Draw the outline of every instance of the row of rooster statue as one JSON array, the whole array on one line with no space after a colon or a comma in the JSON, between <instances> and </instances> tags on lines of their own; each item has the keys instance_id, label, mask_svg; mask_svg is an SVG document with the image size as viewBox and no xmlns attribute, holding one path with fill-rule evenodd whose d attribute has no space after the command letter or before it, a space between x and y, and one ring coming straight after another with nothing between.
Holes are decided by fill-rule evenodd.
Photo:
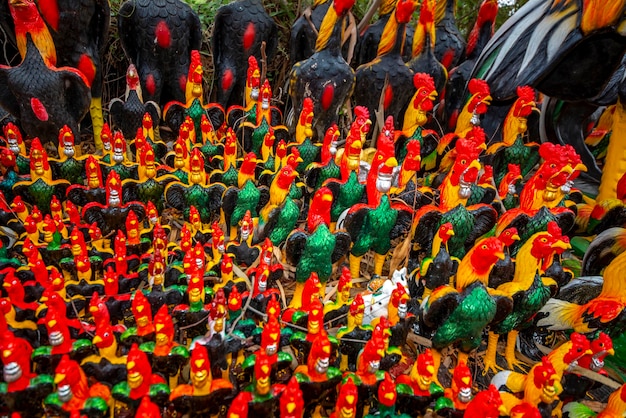
<instances>
[{"instance_id":1,"label":"row of rooster statue","mask_svg":"<svg viewBox=\"0 0 626 418\"><path fill-rule=\"evenodd\" d=\"M126 0L118 13L119 37L129 60L126 95L109 103L113 131L102 119L100 53L105 42L110 12L107 2L79 8L60 0L10 0L3 24L24 59L15 67L0 67L0 105L11 114L4 119L0 158L0 274L2 278L0 328L0 413L15 416L73 416L381 417L437 415L444 417L595 417L585 400L601 399L603 418L626 415L625 363L626 299L621 295L626 261L626 184L621 103L626 42L621 31L626 1L531 0L490 40L498 3L485 0L465 49L461 38L434 29L452 25L454 1L423 0L414 34L404 32L418 4L412 0L382 1L379 22L361 34L355 58L359 66L355 73L342 54L351 54L344 31L353 0L319 1L294 25L288 108L276 108L263 63L275 50L276 28L257 0L239 0L219 10L214 27L215 102L205 102L199 18L184 3ZM82 155L77 124L90 108L98 155ZM582 178L600 185L596 201L576 188ZM584 133L592 110L608 105L586 139ZM85 38L67 37L71 21L91 30ZM164 125L177 135L169 144L160 139ZM350 96L355 108L343 107Z\"/></svg>"}]
</instances>

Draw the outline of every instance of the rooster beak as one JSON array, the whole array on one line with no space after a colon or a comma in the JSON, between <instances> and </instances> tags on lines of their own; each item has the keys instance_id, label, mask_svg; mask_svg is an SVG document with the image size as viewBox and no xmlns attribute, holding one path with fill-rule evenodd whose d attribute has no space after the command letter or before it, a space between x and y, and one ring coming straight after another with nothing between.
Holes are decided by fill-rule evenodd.
<instances>
[{"instance_id":1,"label":"rooster beak","mask_svg":"<svg viewBox=\"0 0 626 418\"><path fill-rule=\"evenodd\" d=\"M607 354L613 356L615 354L615 350L612 348L608 350L607 349Z\"/></svg>"},{"instance_id":2,"label":"rooster beak","mask_svg":"<svg viewBox=\"0 0 626 418\"><path fill-rule=\"evenodd\" d=\"M455 235L454 231L453 229L449 229L447 232L447 235L451 237Z\"/></svg>"},{"instance_id":3,"label":"rooster beak","mask_svg":"<svg viewBox=\"0 0 626 418\"><path fill-rule=\"evenodd\" d=\"M579 163L574 168L575 171L587 172L587 168L585 164Z\"/></svg>"},{"instance_id":4,"label":"rooster beak","mask_svg":"<svg viewBox=\"0 0 626 418\"><path fill-rule=\"evenodd\" d=\"M505 405L501 405L498 409L498 412L499 410L501 416L505 416L509 415L509 413Z\"/></svg>"},{"instance_id":5,"label":"rooster beak","mask_svg":"<svg viewBox=\"0 0 626 418\"><path fill-rule=\"evenodd\" d=\"M386 160L388 161L385 162L385 166L390 167L396 167L398 166L398 162L396 158L394 157L392 157Z\"/></svg>"},{"instance_id":6,"label":"rooster beak","mask_svg":"<svg viewBox=\"0 0 626 418\"><path fill-rule=\"evenodd\" d=\"M517 234L513 234L515 235L511 236L511 239L514 241L519 241L521 239L519 235Z\"/></svg>"},{"instance_id":7,"label":"rooster beak","mask_svg":"<svg viewBox=\"0 0 626 418\"><path fill-rule=\"evenodd\" d=\"M54 383L57 384L64 380L66 376L65 374L56 374L54 379Z\"/></svg>"},{"instance_id":8,"label":"rooster beak","mask_svg":"<svg viewBox=\"0 0 626 418\"><path fill-rule=\"evenodd\" d=\"M552 244L551 248L556 249L558 249L567 250L571 248L571 245L567 242L561 240L557 240L554 244Z\"/></svg>"},{"instance_id":9,"label":"rooster beak","mask_svg":"<svg viewBox=\"0 0 626 418\"><path fill-rule=\"evenodd\" d=\"M497 251L495 254L495 255L499 260L503 260L505 259L505 255L503 251Z\"/></svg>"},{"instance_id":10,"label":"rooster beak","mask_svg":"<svg viewBox=\"0 0 626 418\"><path fill-rule=\"evenodd\" d=\"M93 338L92 343L94 345L95 345L101 342L102 342L102 338L98 335L97 335Z\"/></svg>"}]
</instances>

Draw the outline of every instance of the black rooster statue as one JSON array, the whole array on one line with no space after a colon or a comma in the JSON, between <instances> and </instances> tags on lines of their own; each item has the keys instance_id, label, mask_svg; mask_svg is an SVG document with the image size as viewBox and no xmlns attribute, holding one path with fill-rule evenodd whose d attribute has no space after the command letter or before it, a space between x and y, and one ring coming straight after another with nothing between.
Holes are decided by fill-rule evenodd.
<instances>
[{"instance_id":1,"label":"black rooster statue","mask_svg":"<svg viewBox=\"0 0 626 418\"><path fill-rule=\"evenodd\" d=\"M318 33L323 19L332 3L332 0L314 0L313 5L305 10L304 12L294 23L291 30L290 43L290 61L292 65L302 60L309 58L315 51L315 46Z\"/></svg>"},{"instance_id":2,"label":"black rooster statue","mask_svg":"<svg viewBox=\"0 0 626 418\"><path fill-rule=\"evenodd\" d=\"M261 46L265 41L265 53L268 61L272 59L277 46L278 36L276 24L267 13L259 0L240 0L219 8L215 18L212 43L215 72L215 79L216 101L226 109L232 105L242 105L244 94L249 56L254 55L258 62L262 62Z\"/></svg>"},{"instance_id":3,"label":"black rooster statue","mask_svg":"<svg viewBox=\"0 0 626 418\"><path fill-rule=\"evenodd\" d=\"M143 95L136 67L132 64L130 64L127 71L126 78L126 91L123 100L115 98L110 102L109 110L113 120L114 125L122 130L122 133L127 140L134 138L138 129L142 127L143 116L148 112L154 121L160 120L160 108L158 104L152 101L143 102Z\"/></svg>"},{"instance_id":4,"label":"black rooster statue","mask_svg":"<svg viewBox=\"0 0 626 418\"><path fill-rule=\"evenodd\" d=\"M465 53L466 43L456 23L456 16L455 18L457 0L440 0L436 2L435 17L435 33L436 41L434 53L437 60L441 62L444 67L449 70L457 66L461 61Z\"/></svg>"},{"instance_id":5,"label":"black rooster statue","mask_svg":"<svg viewBox=\"0 0 626 418\"><path fill-rule=\"evenodd\" d=\"M391 18L388 19L381 37L376 59L358 67L356 71L356 82L353 97L355 105L361 105L367 107L371 116L377 114L381 100L384 113L381 117L383 121L389 116L393 116L396 130L401 128L405 109L415 90L413 86L413 71L405 65L402 57L405 37L405 29L417 5L414 0L399 0ZM368 136L378 135L372 130ZM382 130L382 122L377 125Z\"/></svg>"},{"instance_id":6,"label":"black rooster statue","mask_svg":"<svg viewBox=\"0 0 626 418\"><path fill-rule=\"evenodd\" d=\"M200 49L202 40L202 30L199 17L187 4L179 0L126 0L120 8L118 18L118 30L122 46L128 58L137 68L145 101L153 101L162 105L172 100L184 102L186 83L190 61L191 51Z\"/></svg>"},{"instance_id":7,"label":"black rooster statue","mask_svg":"<svg viewBox=\"0 0 626 418\"><path fill-rule=\"evenodd\" d=\"M108 38L110 15L109 1L103 0L44 0L36 2L32 0L6 1L0 4L0 24L9 38L17 47L23 60L26 52L26 33L30 33L43 58L53 66L66 66L76 68L82 72L91 88L91 99L90 110L94 135L97 148L102 148L100 137L103 124L102 105L102 74L101 57ZM77 142L80 142L80 137L75 130ZM44 135L39 135L43 141L47 140ZM35 136L34 132L28 134Z\"/></svg>"},{"instance_id":8,"label":"black rooster statue","mask_svg":"<svg viewBox=\"0 0 626 418\"><path fill-rule=\"evenodd\" d=\"M354 0L335 0L323 20L319 33L314 54L307 59L294 64L290 74L289 91L294 115L300 115L305 97L314 97L314 119L311 125L317 133L317 138L322 138L325 131L332 123L336 122L339 109L352 92L355 80L354 72L343 57L341 51L341 39L344 20L354 3Z\"/></svg>"},{"instance_id":9,"label":"black rooster statue","mask_svg":"<svg viewBox=\"0 0 626 418\"><path fill-rule=\"evenodd\" d=\"M57 144L60 129L66 124L75 134L79 132L78 123L86 114L89 108L91 96L88 81L82 73L74 68L66 67L57 68L44 61L42 56L36 47L30 34L27 34L26 54L22 62L16 67L0 66L0 85L4 86L0 91L0 105L21 121L21 125L26 134L33 137L37 136L44 142L52 142Z\"/></svg>"},{"instance_id":10,"label":"black rooster statue","mask_svg":"<svg viewBox=\"0 0 626 418\"><path fill-rule=\"evenodd\" d=\"M397 2L396 0L382 0L378 9L378 20L372 24L367 26L360 35L355 52L354 64L358 67L371 61L377 56L377 52L383 31L388 21L392 15ZM403 55L405 62L411 59L411 48L413 36L413 28L408 26L405 30L405 43Z\"/></svg>"}]
</instances>

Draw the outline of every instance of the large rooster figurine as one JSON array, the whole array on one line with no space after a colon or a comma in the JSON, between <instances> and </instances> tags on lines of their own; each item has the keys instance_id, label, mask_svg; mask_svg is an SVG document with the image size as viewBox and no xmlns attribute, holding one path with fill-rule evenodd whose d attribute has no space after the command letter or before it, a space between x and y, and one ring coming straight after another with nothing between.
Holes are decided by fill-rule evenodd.
<instances>
[{"instance_id":1,"label":"large rooster figurine","mask_svg":"<svg viewBox=\"0 0 626 418\"><path fill-rule=\"evenodd\" d=\"M91 96L85 99L92 101L88 107L90 111L96 144L98 148L102 147L100 135L103 124L102 105L102 73L101 56L107 41L111 11L108 1L96 0L55 0L40 2L27 0L6 2L13 18L13 23L0 17L0 22L11 40L17 44L22 59L26 56L27 32L31 35L35 45L50 66L66 66L78 69L84 76L91 91ZM13 26L15 30L15 38L13 38ZM2 15L8 17L8 13Z\"/></svg>"},{"instance_id":2,"label":"large rooster figurine","mask_svg":"<svg viewBox=\"0 0 626 418\"><path fill-rule=\"evenodd\" d=\"M249 56L254 55L258 62L262 62L262 44L265 43L265 53L268 61L272 59L277 45L277 26L265 10L260 0L239 0L221 7L216 14L213 31L213 57L216 71L215 76L215 86L217 102L227 109L232 105L243 105L248 60Z\"/></svg>"},{"instance_id":3,"label":"large rooster figurine","mask_svg":"<svg viewBox=\"0 0 626 418\"><path fill-rule=\"evenodd\" d=\"M457 155L451 170L446 176L439 187L439 206L430 205L424 206L416 213L416 226L414 238L427 253L430 251L430 245L438 227L447 222L452 222L455 233L448 243L450 254L456 257L462 257L468 249L472 247L475 240L491 229L496 223L497 213L490 205L480 204L465 207L471 195L471 186L476 181L481 165L478 159L481 150L484 146L484 132L479 128L473 128L467 138L458 139L455 149Z\"/></svg>"},{"instance_id":4,"label":"large rooster figurine","mask_svg":"<svg viewBox=\"0 0 626 418\"><path fill-rule=\"evenodd\" d=\"M435 358L435 374L440 365L440 353L443 348L453 345L459 349L459 362L466 360L469 353L480 345L484 328L493 321L498 321L511 311L512 301L509 297L492 295L493 291L487 288L489 274L498 260L504 258L503 244L496 236L480 240L465 256L461 261L456 274L456 288L449 285L442 286L436 289L424 301L422 305L423 309L421 316L422 326L433 331L433 354Z\"/></svg>"},{"instance_id":5,"label":"large rooster figurine","mask_svg":"<svg viewBox=\"0 0 626 418\"><path fill-rule=\"evenodd\" d=\"M406 26L410 19L417 4L412 0L400 0L384 28L378 49L376 59L359 66L356 72L356 82L353 97L356 105L362 105L368 108L370 115L375 115L379 108L379 104L383 94L382 109L385 114L380 116L383 121L389 115L393 116L397 129L402 125L403 113L413 93L412 85L413 71L404 65L402 56L403 52Z\"/></svg>"},{"instance_id":6,"label":"large rooster figurine","mask_svg":"<svg viewBox=\"0 0 626 418\"><path fill-rule=\"evenodd\" d=\"M343 57L341 53L341 43L342 31L345 18L354 4L354 0L335 0L323 20L316 43L315 53L307 59L295 64L290 72L289 93L293 107L294 115L300 115L305 97L315 97L313 129L317 131L317 137L321 138L328 127L337 120L339 110L352 91L355 79L354 72Z\"/></svg>"},{"instance_id":7,"label":"large rooster figurine","mask_svg":"<svg viewBox=\"0 0 626 418\"><path fill-rule=\"evenodd\" d=\"M542 276L543 271L551 264L554 255L558 250L570 249L569 239L561 234L561 230L555 222L551 222L548 226L548 231L536 233L521 247L517 255L515 273L512 281L498 286L496 290L510 296L514 301L513 311L501 322L490 329L488 349L485 360L485 369L489 370L496 367L495 358L498 336L508 332L505 357L511 370L518 362L515 357L515 347L519 330L530 325L529 321L545 304L556 289L557 285L554 280Z\"/></svg>"},{"instance_id":8,"label":"large rooster figurine","mask_svg":"<svg viewBox=\"0 0 626 418\"><path fill-rule=\"evenodd\" d=\"M145 100L163 104L171 100L185 101L185 85L189 68L191 51L200 49L202 37L200 20L195 12L185 3L179 0L156 3L148 0L127 0L121 5L118 16L118 30L122 46L127 57L137 68Z\"/></svg>"},{"instance_id":9,"label":"large rooster figurine","mask_svg":"<svg viewBox=\"0 0 626 418\"><path fill-rule=\"evenodd\" d=\"M495 21L498 10L498 4L497 0L482 0L476 21L468 36L468 41L465 50L466 58L456 67L452 68L449 72L449 79L446 87L445 104L445 118L448 130L452 130L455 128L458 115L464 104L464 92L474 66L480 54L493 35L494 31Z\"/></svg>"},{"instance_id":10,"label":"large rooster figurine","mask_svg":"<svg viewBox=\"0 0 626 418\"><path fill-rule=\"evenodd\" d=\"M553 330L573 329L574 331L587 333L600 330L616 338L626 329L626 322L623 315L626 304L626 299L620 289L623 281L623 270L626 264L626 252L623 252L612 261L604 271L602 289L598 296L583 304L578 304L559 299L550 299L541 311L546 316L538 321L538 325Z\"/></svg>"},{"instance_id":11,"label":"large rooster figurine","mask_svg":"<svg viewBox=\"0 0 626 418\"><path fill-rule=\"evenodd\" d=\"M79 133L78 124L88 111L91 97L89 80L79 71L74 68L66 67L57 68L44 58L34 44L33 37L27 33L26 52L25 57L19 65L15 67L0 66L0 83L7 87L0 92L0 104L10 113L20 119L21 125L27 135L40 138L44 142L52 142L57 144L60 129L67 124L75 135Z\"/></svg>"}]
</instances>

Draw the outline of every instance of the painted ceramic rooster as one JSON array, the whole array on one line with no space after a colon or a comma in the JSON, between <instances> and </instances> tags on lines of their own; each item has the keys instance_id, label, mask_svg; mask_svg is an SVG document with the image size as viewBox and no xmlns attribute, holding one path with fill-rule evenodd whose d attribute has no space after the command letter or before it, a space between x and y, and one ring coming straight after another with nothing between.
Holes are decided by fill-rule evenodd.
<instances>
[{"instance_id":1,"label":"painted ceramic rooster","mask_svg":"<svg viewBox=\"0 0 626 418\"><path fill-rule=\"evenodd\" d=\"M64 355L56 368L55 372L54 381L57 386L57 392L50 395L44 400L44 405L48 408L66 413L87 413L94 416L104 417L108 411L110 402L112 401L109 387L99 382L95 383L90 386L86 376L79 364L75 361L70 359L68 355Z\"/></svg>"},{"instance_id":2,"label":"painted ceramic rooster","mask_svg":"<svg viewBox=\"0 0 626 418\"><path fill-rule=\"evenodd\" d=\"M441 0L436 3L435 14L435 32L436 40L434 54L437 59L448 71L457 66L461 61L465 55L466 43L456 23L456 10L457 0Z\"/></svg>"},{"instance_id":3,"label":"painted ceramic rooster","mask_svg":"<svg viewBox=\"0 0 626 418\"><path fill-rule=\"evenodd\" d=\"M623 269L626 262L626 251L615 258L604 271L602 289L599 295L588 302L581 305L564 300L550 299L541 312L546 316L538 321L538 325L546 327L553 330L572 329L577 332L588 333L599 329L615 337L625 330L626 324L623 319L623 314L626 301L619 290Z\"/></svg>"},{"instance_id":4,"label":"painted ceramic rooster","mask_svg":"<svg viewBox=\"0 0 626 418\"><path fill-rule=\"evenodd\" d=\"M512 251L513 256L522 244L532 235L540 230L545 229L549 221L556 220L563 231L568 231L574 224L574 213L562 204L572 189L572 182L585 167L581 162L579 157L571 145L563 146L544 142L539 149L539 153L543 161L533 176L525 183L520 196L520 204L518 208L513 208L502 215L498 221L497 234L509 227L513 226L517 228L521 239L519 243L513 246Z\"/></svg>"},{"instance_id":5,"label":"painted ceramic rooster","mask_svg":"<svg viewBox=\"0 0 626 418\"><path fill-rule=\"evenodd\" d=\"M354 72L350 67L341 54L341 38L344 20L354 3L354 0L335 0L325 16L319 31L314 54L307 59L295 64L290 73L289 91L295 115L299 115L303 106L303 100L307 97L315 97L313 129L317 131L317 137L321 137L329 126L336 121L340 107L349 96L353 88L354 82Z\"/></svg>"},{"instance_id":6,"label":"painted ceramic rooster","mask_svg":"<svg viewBox=\"0 0 626 418\"><path fill-rule=\"evenodd\" d=\"M433 240L431 255L423 259L420 265L418 275L414 278L419 282L418 287L423 287L423 298L427 297L431 292L441 286L450 285L450 280L456 272L460 260L451 257L448 251L448 241L454 234L453 226L449 221L440 226Z\"/></svg>"},{"instance_id":7,"label":"painted ceramic rooster","mask_svg":"<svg viewBox=\"0 0 626 418\"><path fill-rule=\"evenodd\" d=\"M7 88L0 95L0 104L13 115L18 118L25 133L32 137L38 137L43 141L57 144L59 132L64 125L68 125L74 134L78 134L78 124L88 111L91 97L89 80L79 71L74 68L66 67L56 67L45 61L39 50L35 46L32 35L27 34L26 54L22 62L16 67L0 66L0 80Z\"/></svg>"},{"instance_id":8,"label":"painted ceramic rooster","mask_svg":"<svg viewBox=\"0 0 626 418\"><path fill-rule=\"evenodd\" d=\"M326 282L330 278L333 268L333 264L346 255L350 247L350 236L344 232L331 233L329 229L330 221L330 202L333 196L327 188L321 188L314 197L308 215L310 220L319 219L316 223L311 224L308 233L301 230L295 230L287 239L285 249L286 259L291 265L296 266L296 289L293 299L300 300L305 282L313 272L317 273L322 287L322 295L324 294ZM299 306L291 306L297 308Z\"/></svg>"},{"instance_id":9,"label":"painted ceramic rooster","mask_svg":"<svg viewBox=\"0 0 626 418\"><path fill-rule=\"evenodd\" d=\"M538 144L525 140L527 137L527 119L533 111L538 111L535 104L535 91L531 88L527 86L522 86L517 89L517 98L503 122L502 135L502 142L492 143L488 148L486 153L493 156L491 163L494 169L494 179L498 185L506 173L508 164L518 164L521 169L521 175L524 177L533 169L539 160L539 156L537 152Z\"/></svg>"},{"instance_id":10,"label":"painted ceramic rooster","mask_svg":"<svg viewBox=\"0 0 626 418\"><path fill-rule=\"evenodd\" d=\"M136 66L145 100L163 104L171 100L185 102L185 91L190 61L191 50L200 50L202 38L202 29L198 16L186 3L176 0L169 1L157 4L146 0L128 0L122 4L119 11L118 30L122 46L128 59Z\"/></svg>"},{"instance_id":11,"label":"painted ceramic rooster","mask_svg":"<svg viewBox=\"0 0 626 418\"><path fill-rule=\"evenodd\" d=\"M465 50L466 57L457 67L450 69L448 82L446 87L445 104L445 117L447 128L450 131L455 129L458 116L463 107L465 98L464 93L472 71L477 59L484 48L493 35L498 8L497 0L482 0L476 21L468 36L468 40Z\"/></svg>"},{"instance_id":12,"label":"painted ceramic rooster","mask_svg":"<svg viewBox=\"0 0 626 418\"><path fill-rule=\"evenodd\" d=\"M478 177L478 171L481 166L478 160L481 149L477 144L484 143L484 134L480 128L474 128L468 138L462 138L457 141L456 148L456 158L451 170L446 176L439 187L439 206L430 205L424 206L417 211L416 216L417 226L415 230L414 238L426 252L430 251L430 243L437 227L446 222L451 222L456 233L449 241L449 250L451 255L461 258L469 248L473 246L475 240L491 229L495 224L497 217L496 211L489 205L481 204L470 206L464 206L471 195L471 187ZM476 139L471 141L470 137Z\"/></svg>"},{"instance_id":13,"label":"painted ceramic rooster","mask_svg":"<svg viewBox=\"0 0 626 418\"><path fill-rule=\"evenodd\" d=\"M403 238L409 232L413 211L410 207L402 203L392 202L388 193L389 189L379 188L384 182L379 182L380 172L377 181L369 186L377 188L379 192L383 193L378 203L370 204L357 204L351 207L346 216L345 226L352 239L353 244L350 257L350 269L353 278L360 277L360 263L363 255L370 250L374 250L374 274L381 275L385 259L395 240Z\"/></svg>"},{"instance_id":14,"label":"painted ceramic rooster","mask_svg":"<svg viewBox=\"0 0 626 418\"><path fill-rule=\"evenodd\" d=\"M120 129L127 140L134 138L138 128L142 127L142 120L146 112L150 113L154 122L160 120L160 108L158 104L153 101L144 101L142 88L140 84L139 75L135 66L130 63L126 75L126 91L123 100L115 98L110 103L109 108L113 121L114 125Z\"/></svg>"},{"instance_id":15,"label":"painted ceramic rooster","mask_svg":"<svg viewBox=\"0 0 626 418\"><path fill-rule=\"evenodd\" d=\"M425 1L422 5L420 11L420 15L413 39L412 52L412 59L406 64L415 73L425 73L429 74L433 77L437 92L442 92L448 77L447 70L434 55L436 35L434 18L435 10L435 1Z\"/></svg>"},{"instance_id":16,"label":"painted ceramic rooster","mask_svg":"<svg viewBox=\"0 0 626 418\"><path fill-rule=\"evenodd\" d=\"M108 3L94 0L56 0L37 3L30 1L7 2L14 22L0 21L12 38L14 26L16 37L12 40L16 43L23 59L26 51L26 32L30 34L45 60L53 66L66 66L78 69L85 77L91 89L91 102L90 109L96 144L101 149L100 133L103 125L102 104L102 73L101 58L108 35L110 15L110 7Z\"/></svg>"},{"instance_id":17,"label":"painted ceramic rooster","mask_svg":"<svg viewBox=\"0 0 626 418\"><path fill-rule=\"evenodd\" d=\"M436 288L422 304L423 309L421 319L426 328L434 331L432 339L436 363L435 370L438 370L440 351L444 348L454 344L459 350L459 361L467 360L467 355L481 344L484 327L491 323L502 319L512 309L512 300L506 296L492 296L491 292L486 286L489 274L496 262L504 257L502 242L498 238L492 237L478 241L474 247L466 254L459 265L456 275L456 288L449 285Z\"/></svg>"},{"instance_id":18,"label":"painted ceramic rooster","mask_svg":"<svg viewBox=\"0 0 626 418\"><path fill-rule=\"evenodd\" d=\"M277 44L278 37L276 25L259 0L240 0L219 8L215 18L212 43L213 49L213 57L216 70L215 80L217 101L226 109L230 106L243 104L247 70L248 57L253 54L260 63L262 58L261 53L262 43L265 43L265 52L268 60L272 60Z\"/></svg>"},{"instance_id":19,"label":"painted ceramic rooster","mask_svg":"<svg viewBox=\"0 0 626 418\"><path fill-rule=\"evenodd\" d=\"M520 363L515 358L515 347L519 330L530 325L529 322L546 303L552 294L556 293L557 283L553 280L542 276L542 274L551 263L555 253L570 248L569 239L562 235L561 231L556 222L551 222L548 226L548 231L536 233L522 245L516 257L516 266L513 280L497 287L495 291L502 292L514 300L513 311L499 323L490 328L488 349L485 359L485 370L495 369L495 352L499 335L507 333L507 339L505 357L511 370Z\"/></svg>"},{"instance_id":20,"label":"painted ceramic rooster","mask_svg":"<svg viewBox=\"0 0 626 418\"><path fill-rule=\"evenodd\" d=\"M405 35L405 29L417 4L412 0L403 0L398 2L391 17L387 20L378 49L376 59L370 62L365 63L357 68L355 75L356 79L353 96L355 104L364 106L368 108L370 115L375 115L379 110L382 95L382 109L381 120L385 120L389 116L393 116L396 130L401 127L406 107L414 92L412 88L413 71L405 66L402 58Z\"/></svg>"}]
</instances>

